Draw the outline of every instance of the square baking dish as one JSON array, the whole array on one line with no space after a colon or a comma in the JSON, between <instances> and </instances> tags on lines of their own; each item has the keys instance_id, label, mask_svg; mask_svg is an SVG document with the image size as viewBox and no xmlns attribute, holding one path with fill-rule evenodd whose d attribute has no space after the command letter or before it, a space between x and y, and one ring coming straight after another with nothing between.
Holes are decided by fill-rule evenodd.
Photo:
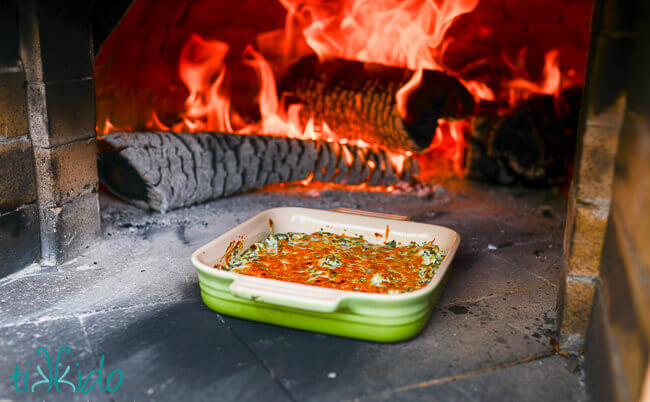
<instances>
[{"instance_id":1,"label":"square baking dish","mask_svg":"<svg viewBox=\"0 0 650 402\"><path fill-rule=\"evenodd\" d=\"M190 259L197 270L202 298L208 307L223 314L287 327L373 341L390 342L405 340L418 334L424 327L441 294L449 275L450 264L459 246L460 238L457 232L445 227L408 221L402 216L347 209L331 211L290 207L283 207L263 211L195 251ZM403 244L435 240L435 244L447 253L432 280L424 287L415 291L393 295L340 290L243 275L214 268L215 264L223 262L229 249L236 245L243 250L272 233L298 232L312 233L321 230L348 236L362 235L366 241L379 244L394 240Z\"/></svg>"}]
</instances>

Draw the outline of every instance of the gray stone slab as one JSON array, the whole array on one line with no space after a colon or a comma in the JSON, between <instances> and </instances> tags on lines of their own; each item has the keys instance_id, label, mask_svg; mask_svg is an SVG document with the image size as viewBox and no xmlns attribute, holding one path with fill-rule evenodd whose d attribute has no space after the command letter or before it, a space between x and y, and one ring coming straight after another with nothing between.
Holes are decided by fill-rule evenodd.
<instances>
[{"instance_id":1,"label":"gray stone slab","mask_svg":"<svg viewBox=\"0 0 650 402\"><path fill-rule=\"evenodd\" d=\"M560 210L551 208L547 205L536 207L534 211L525 210L516 212L503 217L507 224L522 231L524 233L535 239L561 239L563 235L565 223L565 213L564 209ZM545 213L552 211L550 216Z\"/></svg>"},{"instance_id":2,"label":"gray stone slab","mask_svg":"<svg viewBox=\"0 0 650 402\"><path fill-rule=\"evenodd\" d=\"M123 385L112 395L115 400L185 400L191 395L191 400L286 400L287 396L279 385L260 364L244 343L237 340L223 323L219 315L210 310L198 301L192 301L132 309L125 311L110 311L85 317L83 321L89 340L97 354L104 354L107 358L106 370L121 369L124 373Z\"/></svg>"},{"instance_id":3,"label":"gray stone slab","mask_svg":"<svg viewBox=\"0 0 650 402\"><path fill-rule=\"evenodd\" d=\"M92 371L99 367L98 359L91 349L79 320L75 317L29 324L0 327L0 396L0 400L15 400L38 401L46 400L79 401L91 400L96 401L109 400L108 395L97 386L90 388L96 377L92 377L86 384L87 394L79 391L79 371L82 376L81 386ZM59 393L52 382L52 388L48 391L49 381L35 386L33 385L44 378L38 373L38 366L46 377L50 378L50 368L58 367L58 378L73 383L75 389L59 381ZM28 372L26 383L30 392L25 392L24 377L17 377L17 383L11 378L17 371L22 373ZM70 348L63 351L57 365L57 357L62 347ZM39 346L45 348L50 360L48 365L45 350L38 351ZM70 369L69 373L63 376L68 365ZM104 371L104 380L109 372ZM34 392L30 391L34 386Z\"/></svg>"},{"instance_id":4,"label":"gray stone slab","mask_svg":"<svg viewBox=\"0 0 650 402\"><path fill-rule=\"evenodd\" d=\"M251 344L257 342L266 342L271 343L277 339L284 339L288 337L297 336L294 334L304 332L305 334L316 335L312 333L289 328L242 319L223 315L224 322L233 332L241 340L247 344ZM331 338L338 339L336 336Z\"/></svg>"},{"instance_id":5,"label":"gray stone slab","mask_svg":"<svg viewBox=\"0 0 650 402\"><path fill-rule=\"evenodd\" d=\"M78 321L81 316L96 355L105 354L109 370L125 369L124 383L112 398L116 400L181 399L190 392L194 399L286 399L285 387L294 399L349 399L505 364L551 350L549 344L555 324L555 274L549 263L561 252L562 198L549 192L463 184L429 196L325 190L313 198L313 189L287 192L248 193L164 214L149 214L100 193L103 239L66 265L44 269L30 268L0 279L0 330ZM417 221L442 224L457 229L463 237L460 252L453 264L450 280L434 316L421 335L409 341L390 345L363 342L267 325L218 315L201 305L197 277L188 257L195 249L261 211L278 206L299 206L326 209L342 206L411 216ZM35 330L35 334L57 334L72 339L64 330ZM559 249L544 249L542 262L533 252L548 243ZM448 384L450 395L457 390ZM498 247L489 251L488 243Z\"/></svg>"},{"instance_id":6,"label":"gray stone slab","mask_svg":"<svg viewBox=\"0 0 650 402\"><path fill-rule=\"evenodd\" d=\"M494 298L466 305L464 309L438 308L427 326L419 336L411 340L395 344L372 343L287 329L281 329L225 318L226 322L240 338L249 342L250 347L274 373L284 386L297 400L315 400L350 399L420 382L459 374L521 359L533 355L550 352L549 337L535 327L537 317L554 317L555 293L551 286L513 295ZM533 333L540 333L540 338L532 337Z\"/></svg>"},{"instance_id":7,"label":"gray stone slab","mask_svg":"<svg viewBox=\"0 0 650 402\"><path fill-rule=\"evenodd\" d=\"M562 249L561 238L537 242L524 245L508 247L490 251L490 253L508 262L521 269L525 269L538 277L548 281L555 285L559 285L561 278L561 262L563 251Z\"/></svg>"},{"instance_id":8,"label":"gray stone slab","mask_svg":"<svg viewBox=\"0 0 650 402\"><path fill-rule=\"evenodd\" d=\"M547 237L549 235L537 236L535 234L510 225L506 221L493 218L476 218L469 216L461 219L454 217L444 217L434 223L452 228L460 234L461 238L461 244L459 250L459 254L480 251L487 251L495 247L504 247L508 245L525 244Z\"/></svg>"},{"instance_id":9,"label":"gray stone slab","mask_svg":"<svg viewBox=\"0 0 650 402\"><path fill-rule=\"evenodd\" d=\"M131 249L126 243L114 244L107 242L106 246L114 245L113 254L106 253L99 258L82 259L57 272L11 278L0 282L0 325L11 323L33 321L58 317L72 316L76 314L147 304L199 298L198 281L187 256L181 251L179 256L173 257L169 255L173 250L162 253L154 248L147 248L147 242L141 242L138 250Z\"/></svg>"},{"instance_id":10,"label":"gray stone slab","mask_svg":"<svg viewBox=\"0 0 650 402\"><path fill-rule=\"evenodd\" d=\"M0 213L0 278L10 275L39 260L41 255L40 242L40 232L38 208L36 204L29 204L7 213Z\"/></svg>"},{"instance_id":11,"label":"gray stone slab","mask_svg":"<svg viewBox=\"0 0 650 402\"><path fill-rule=\"evenodd\" d=\"M561 357L556 355L486 373L439 384L419 384L410 389L389 391L383 394L370 396L367 400L382 400L391 401L398 400L421 401L522 401L553 401L557 402L566 401L586 401L587 397L578 377L567 369L567 361Z\"/></svg>"},{"instance_id":12,"label":"gray stone slab","mask_svg":"<svg viewBox=\"0 0 650 402\"><path fill-rule=\"evenodd\" d=\"M462 301L470 301L492 296L530 289L544 285L544 281L524 269L509 263L487 252L479 252L457 255L451 265L451 275L440 301L441 306Z\"/></svg>"},{"instance_id":13,"label":"gray stone slab","mask_svg":"<svg viewBox=\"0 0 650 402\"><path fill-rule=\"evenodd\" d=\"M391 194L336 191L328 191L315 198L296 193L263 193L247 194L165 214L149 214L103 195L101 197L104 240L83 252L78 258L44 277L36 276L0 281L0 301L13 301L0 307L0 323L32 321L44 316L60 316L198 297L198 286L195 272L188 257L197 248L264 209L285 205L324 208L342 206L397 213L424 214L446 203L458 201L463 205L480 204L476 199L449 195L445 198L428 200L408 194L395 196ZM499 261L482 256L476 262L474 257L462 259L459 255L448 294L454 295L452 300L462 300L532 286L531 278ZM496 242L519 237L521 233L488 218L472 219L459 217L447 216L450 226L459 229L463 238L460 251L470 252L475 248L486 248L488 242L501 238ZM476 286L468 286L465 282L474 282ZM462 271L473 270L469 276Z\"/></svg>"}]
</instances>

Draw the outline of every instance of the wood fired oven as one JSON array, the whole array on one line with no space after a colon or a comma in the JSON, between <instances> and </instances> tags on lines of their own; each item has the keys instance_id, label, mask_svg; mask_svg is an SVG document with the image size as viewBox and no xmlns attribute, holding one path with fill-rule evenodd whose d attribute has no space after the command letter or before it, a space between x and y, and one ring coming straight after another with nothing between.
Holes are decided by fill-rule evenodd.
<instances>
[{"instance_id":1,"label":"wood fired oven","mask_svg":"<svg viewBox=\"0 0 650 402\"><path fill-rule=\"evenodd\" d=\"M337 2L312 0L60 1L0 2L0 278L34 263L54 267L72 259L103 238L97 193L108 193L149 212L162 213L253 190L278 191L340 189L347 191L413 192L430 198L440 183L476 180L495 186L553 187L568 197L559 301L559 349L584 354L587 382L593 395L620 400L638 399L648 361L650 285L650 215L650 74L650 11L647 2L611 0L531 1L504 0Z\"/></svg>"}]
</instances>

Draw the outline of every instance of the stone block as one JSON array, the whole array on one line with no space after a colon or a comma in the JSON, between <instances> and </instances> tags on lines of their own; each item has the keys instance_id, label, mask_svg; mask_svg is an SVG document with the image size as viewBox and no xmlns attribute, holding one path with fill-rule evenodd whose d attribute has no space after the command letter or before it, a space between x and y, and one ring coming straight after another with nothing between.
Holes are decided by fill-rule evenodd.
<instances>
[{"instance_id":1,"label":"stone block","mask_svg":"<svg viewBox=\"0 0 650 402\"><path fill-rule=\"evenodd\" d=\"M296 400L308 400L311 395L319 395L322 400L354 400L387 390L459 375L542 353L550 353L550 337L554 335L550 325L544 321L553 321L554 298L549 286L522 293L487 299L476 303L467 304L457 312L439 307L433 313L430 321L419 336L407 341L393 344L379 344L283 328L224 317L225 322L232 327L237 336L248 344L251 350L273 370L277 379L287 385L287 389ZM336 381L325 384L327 372L337 372ZM412 400L396 394L392 400ZM505 396L501 400L519 400Z\"/></svg>"},{"instance_id":2,"label":"stone block","mask_svg":"<svg viewBox=\"0 0 650 402\"><path fill-rule=\"evenodd\" d=\"M0 5L0 69L9 67L10 68L15 67L19 59L19 45L18 27L17 23L18 19L18 14L14 2L4 1Z\"/></svg>"},{"instance_id":3,"label":"stone block","mask_svg":"<svg viewBox=\"0 0 650 402\"><path fill-rule=\"evenodd\" d=\"M578 141L575 170L572 184L574 197L581 202L597 205L606 206L610 204L614 174L614 167L618 145L618 131L612 128L599 126L594 126L587 124L583 129Z\"/></svg>"},{"instance_id":4,"label":"stone block","mask_svg":"<svg viewBox=\"0 0 650 402\"><path fill-rule=\"evenodd\" d=\"M30 203L36 201L36 191L34 167L34 158L31 143L27 137L5 143L0 142L0 213L6 212L15 209L21 205Z\"/></svg>"},{"instance_id":5,"label":"stone block","mask_svg":"<svg viewBox=\"0 0 650 402\"><path fill-rule=\"evenodd\" d=\"M522 266L518 266L505 261L487 252L477 252L458 255L454 261L454 268L444 293L440 301L440 305L472 300L479 300L497 295L512 293L542 286L544 281L533 275Z\"/></svg>"},{"instance_id":6,"label":"stone block","mask_svg":"<svg viewBox=\"0 0 650 402\"><path fill-rule=\"evenodd\" d=\"M565 281L561 283L560 290L558 294L559 328L560 348L569 351L578 352L582 346L587 332L595 291L595 284L592 277L584 277L568 275Z\"/></svg>"},{"instance_id":7,"label":"stone block","mask_svg":"<svg viewBox=\"0 0 650 402\"><path fill-rule=\"evenodd\" d=\"M635 41L633 37L614 37L603 34L592 39L583 103L586 114L585 118L588 124L609 127L618 129L621 124L625 108L626 86L633 57Z\"/></svg>"},{"instance_id":8,"label":"stone block","mask_svg":"<svg viewBox=\"0 0 650 402\"><path fill-rule=\"evenodd\" d=\"M648 357L650 333L647 311L648 301L648 277L638 259L630 255L632 243L620 227L627 225L619 219L619 213L611 216L606 236L601 268L602 288L605 316L601 318L610 342L614 345L609 351L613 360L617 362L613 367L618 372L615 378L620 378L616 387L619 394L623 393L621 400L638 400L644 378L643 373L648 364Z\"/></svg>"},{"instance_id":9,"label":"stone block","mask_svg":"<svg viewBox=\"0 0 650 402\"><path fill-rule=\"evenodd\" d=\"M102 390L98 382L91 388L94 378L86 383L85 392L79 389L79 374L82 382L94 370L98 368L99 362L90 345L80 319L76 317L66 317L64 318L45 320L44 322L30 323L0 327L0 354L6 364L0 365L0 376L5 380L0 383L0 396L3 400L44 401L61 401L78 402L87 401L108 402L112 400L108 393ZM34 391L30 392L35 383L43 378L37 372L42 371L46 377L50 375L49 364L44 352L38 350L39 346L45 348L52 366L62 381L54 383L43 382L34 387ZM30 375L25 375L24 382L19 379L16 385L10 377L17 371L24 373L28 371ZM109 373L104 369L100 378L104 387ZM118 375L113 375L111 387L115 386ZM105 362L111 362L111 355L106 355ZM31 298L38 299L39 295L35 293ZM76 386L74 393L69 384ZM25 392L25 383L30 390ZM125 377L123 382L127 382L129 377ZM59 351L62 351L58 360ZM65 371L68 366L70 371ZM61 349L64 345L67 349Z\"/></svg>"},{"instance_id":10,"label":"stone block","mask_svg":"<svg viewBox=\"0 0 650 402\"><path fill-rule=\"evenodd\" d=\"M28 83L28 101L30 116L29 123L33 141L35 146L45 148L70 143L77 140L95 137L95 124L94 85L91 79L48 84L40 82Z\"/></svg>"},{"instance_id":11,"label":"stone block","mask_svg":"<svg viewBox=\"0 0 650 402\"><path fill-rule=\"evenodd\" d=\"M539 278L543 278L552 284L557 286L563 278L561 276L561 265L563 249L560 241L543 240L543 241L530 243L503 248L490 252L498 257L507 261L516 266L518 270L526 270Z\"/></svg>"},{"instance_id":12,"label":"stone block","mask_svg":"<svg viewBox=\"0 0 650 402\"><path fill-rule=\"evenodd\" d=\"M95 124L94 83L92 79L85 79L52 84L46 84L47 102L49 129L49 146L59 145L81 139L95 138Z\"/></svg>"},{"instance_id":13,"label":"stone block","mask_svg":"<svg viewBox=\"0 0 650 402\"><path fill-rule=\"evenodd\" d=\"M40 42L40 56L42 63L43 81L50 82L92 77L94 59L91 28L89 14L90 3L85 3L71 0L56 2L41 0L37 6L38 31Z\"/></svg>"},{"instance_id":14,"label":"stone block","mask_svg":"<svg viewBox=\"0 0 650 402\"><path fill-rule=\"evenodd\" d=\"M26 100L25 85L25 73L19 69L15 69L15 71L0 72L0 135L7 137L13 137L28 134L28 126Z\"/></svg>"},{"instance_id":15,"label":"stone block","mask_svg":"<svg viewBox=\"0 0 650 402\"><path fill-rule=\"evenodd\" d=\"M93 315L84 321L89 343L97 354L106 356L106 371L121 369L125 374L125 380L118 390L111 393L111 397L120 400L141 399L182 400L193 394L191 399L214 398L227 401L264 400L275 401L290 401L281 386L266 370L247 346L237 339L214 312L209 310L199 301L141 307L125 311L108 311ZM188 325L194 329L188 332ZM162 354L159 350L168 351Z\"/></svg>"},{"instance_id":16,"label":"stone block","mask_svg":"<svg viewBox=\"0 0 650 402\"><path fill-rule=\"evenodd\" d=\"M35 146L49 146L49 133L46 97L45 84L41 82L29 82L27 85L27 94L28 120L30 135Z\"/></svg>"},{"instance_id":17,"label":"stone block","mask_svg":"<svg viewBox=\"0 0 650 402\"><path fill-rule=\"evenodd\" d=\"M635 61L628 82L633 84L628 88L627 111L631 114L635 114L640 117L645 117L646 128L648 123L648 110L650 110L650 96L648 96L648 89L650 86L650 76L647 74L650 63L650 44L646 41L640 40L637 42L638 46L635 56ZM650 23L646 18L646 23L639 23L637 29L637 38L646 38L650 37ZM646 17L650 14L650 3L646 3ZM650 132L647 128L644 131L646 133Z\"/></svg>"},{"instance_id":18,"label":"stone block","mask_svg":"<svg viewBox=\"0 0 650 402\"><path fill-rule=\"evenodd\" d=\"M607 222L609 208L580 203L571 197L569 204L566 229L564 239L564 263L567 269L567 274L584 275L598 275L601 254Z\"/></svg>"},{"instance_id":19,"label":"stone block","mask_svg":"<svg viewBox=\"0 0 650 402\"><path fill-rule=\"evenodd\" d=\"M96 158L96 142L94 138L89 140L81 141L53 148L45 148L35 147L34 152L36 163L36 170L39 176L39 204L50 206L61 206L82 196L96 191L98 184Z\"/></svg>"},{"instance_id":20,"label":"stone block","mask_svg":"<svg viewBox=\"0 0 650 402\"><path fill-rule=\"evenodd\" d=\"M10 274L26 266L39 260L41 253L39 230L39 219L38 208L34 203L21 207L15 210L4 214L0 214L0 278Z\"/></svg>"},{"instance_id":21,"label":"stone block","mask_svg":"<svg viewBox=\"0 0 650 402\"><path fill-rule=\"evenodd\" d=\"M501 369L486 372L479 375L467 376L462 376L450 382L440 382L436 384L418 384L406 389L399 389L385 391L377 395L372 395L369 399L375 402L402 401L428 401L432 400L447 401L581 401L588 400L584 389L580 384L580 377L571 372L567 366L567 359L556 355Z\"/></svg>"},{"instance_id":22,"label":"stone block","mask_svg":"<svg viewBox=\"0 0 650 402\"><path fill-rule=\"evenodd\" d=\"M606 31L613 32L627 32L634 29L631 22L635 21L636 5L642 3L638 3L631 1L618 0L616 1L594 1L594 8L591 23L591 31L594 36Z\"/></svg>"},{"instance_id":23,"label":"stone block","mask_svg":"<svg viewBox=\"0 0 650 402\"><path fill-rule=\"evenodd\" d=\"M44 261L51 263L61 263L76 256L90 244L100 236L100 219L97 193L93 192L64 205L51 207L40 205L40 213L42 221L41 228L42 256Z\"/></svg>"},{"instance_id":24,"label":"stone block","mask_svg":"<svg viewBox=\"0 0 650 402\"><path fill-rule=\"evenodd\" d=\"M587 335L584 347L584 358L583 369L585 373L586 387L589 395L603 401L615 401L616 385L611 351L612 345L611 332L607 317L607 308L604 299L602 288L598 287L596 292Z\"/></svg>"},{"instance_id":25,"label":"stone block","mask_svg":"<svg viewBox=\"0 0 650 402\"><path fill-rule=\"evenodd\" d=\"M616 164L616 179L614 185L614 199L612 208L619 216L621 225L629 237L629 247L636 255L636 259L645 267L647 275L650 275L650 224L650 171L650 123L647 116L637 113L628 112L624 121L621 132L618 158Z\"/></svg>"}]
</instances>

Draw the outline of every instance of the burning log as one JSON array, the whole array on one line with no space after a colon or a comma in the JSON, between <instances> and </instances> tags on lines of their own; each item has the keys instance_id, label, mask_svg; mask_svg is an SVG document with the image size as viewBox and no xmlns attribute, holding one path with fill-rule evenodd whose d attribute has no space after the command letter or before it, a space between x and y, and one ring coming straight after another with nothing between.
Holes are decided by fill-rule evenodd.
<instances>
[{"instance_id":1,"label":"burning log","mask_svg":"<svg viewBox=\"0 0 650 402\"><path fill-rule=\"evenodd\" d=\"M561 93L558 99L548 95L537 95L517 105L512 112L503 116L479 115L472 118L472 134L467 152L466 178L491 181L501 184L558 185L568 183L575 146L575 135L581 90L567 89Z\"/></svg>"},{"instance_id":2,"label":"burning log","mask_svg":"<svg viewBox=\"0 0 650 402\"><path fill-rule=\"evenodd\" d=\"M111 191L125 200L141 208L162 212L205 202L237 193L260 188L269 184L304 180L313 174L313 180L346 184L392 185L401 180L412 181L419 169L417 161L407 158L401 172L397 172L384 151L321 141L302 140L280 137L210 133L133 132L108 134L100 139L98 161L100 181Z\"/></svg>"},{"instance_id":3,"label":"burning log","mask_svg":"<svg viewBox=\"0 0 650 402\"><path fill-rule=\"evenodd\" d=\"M302 105L299 115L303 126L311 119L317 124L325 122L332 131L345 137L383 146L385 149L418 152L424 151L430 144L434 136L439 118L460 118L470 113L474 106L473 98L462 84L455 78L441 71L424 70L420 81L409 91L401 111L397 104L398 90L413 77L414 71L384 65L339 59L320 61L313 55L302 59L292 66L279 83L279 92L285 103Z\"/></svg>"}]
</instances>

